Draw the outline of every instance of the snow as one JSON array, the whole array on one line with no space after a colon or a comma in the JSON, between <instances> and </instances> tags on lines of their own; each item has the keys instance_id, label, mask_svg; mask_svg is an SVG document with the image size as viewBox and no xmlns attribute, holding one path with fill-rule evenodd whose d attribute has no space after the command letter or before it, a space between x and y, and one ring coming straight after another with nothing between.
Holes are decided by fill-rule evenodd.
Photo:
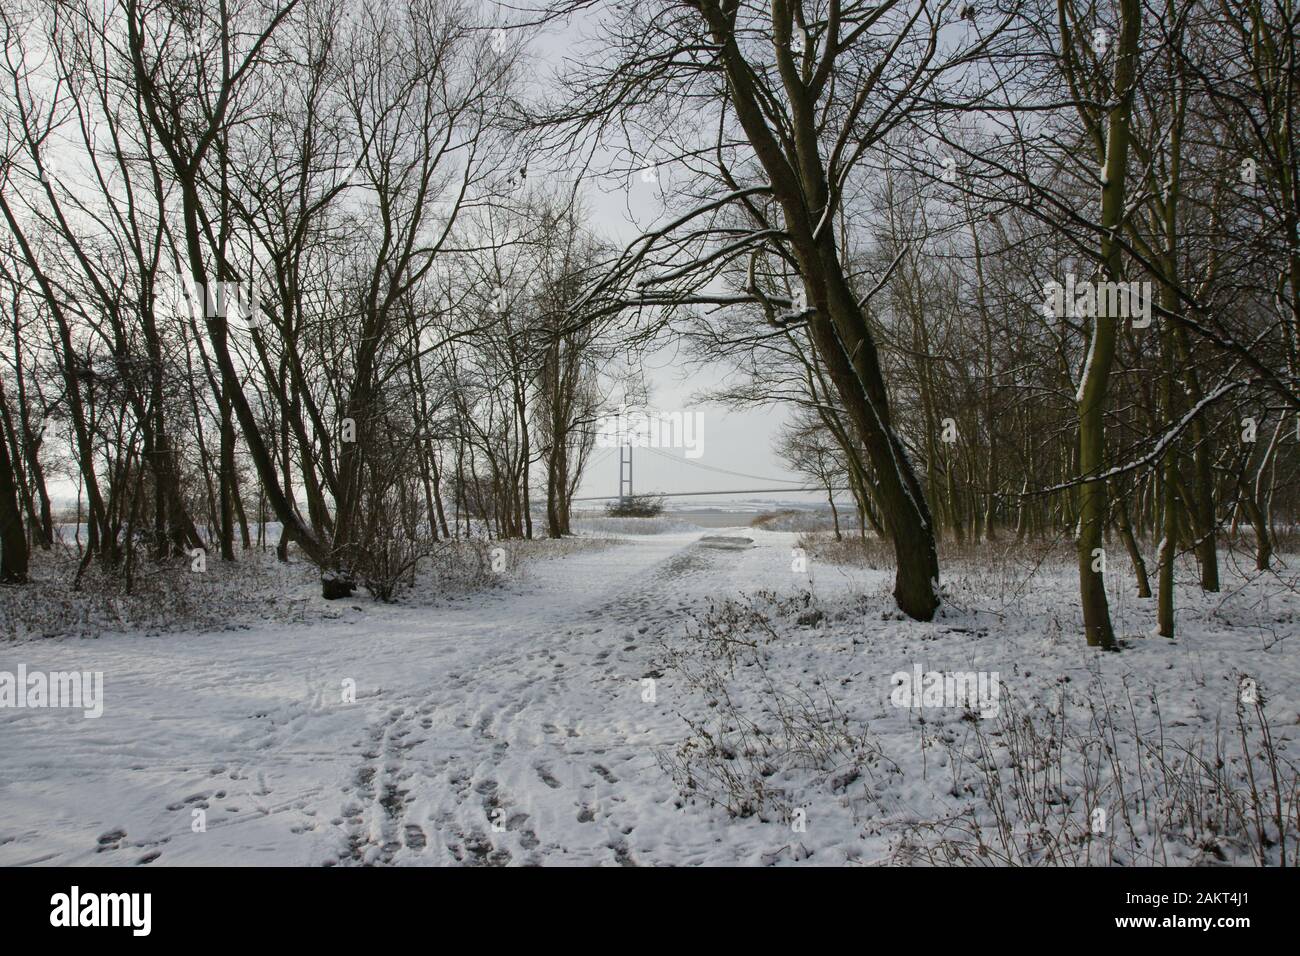
<instances>
[{"instance_id":1,"label":"snow","mask_svg":"<svg viewBox=\"0 0 1300 956\"><path fill-rule=\"evenodd\" d=\"M745 527L630 536L533 560L502 587L416 604L382 605L361 596L334 604L336 619L322 618L315 597L305 625L283 618L223 632L107 633L99 639L41 639L0 644L0 671L103 671L103 717L90 721L74 710L0 709L0 864L177 865L740 864L927 862L969 820L997 829L970 755L984 734L999 747L1016 743L1022 719L1089 728L1089 701L1123 704L1115 746L1128 754L1127 725L1171 748L1219 738L1231 752L1241 674L1257 679L1277 748L1289 760L1297 738L1297 577L1257 576L1227 556L1223 594L1200 596L1191 567L1180 569L1179 640L1147 639L1155 604L1137 599L1119 559L1109 562L1117 634L1130 638L1123 654L1108 654L1083 646L1070 555L1036 556L1029 547L989 546L978 564L945 563L945 606L934 623L909 622L893 611L888 572L819 562L813 548L806 570L793 571L800 535ZM998 672L1003 716L972 723L960 710L911 710L890 704L892 673L922 670ZM758 751L734 756L736 787L761 786L763 800L736 816L704 789L710 758L692 726L728 747L748 725L767 735ZM1153 807L1133 824L1142 849L1126 836L1090 862L1136 862L1149 851L1174 864L1206 861L1205 838L1153 822L1163 810ZM791 701L832 701L850 732L815 753L795 752L801 711ZM1014 821L1027 859L1053 819ZM1087 828L1086 788L1065 786L1069 818ZM1248 844L1224 837L1211 849L1215 857L1250 862ZM1093 748L1062 757L1064 777L1079 780ZM701 537L750 537L744 549L708 547ZM701 771L693 791L672 773L688 763ZM1104 793L1113 817L1137 812ZM751 641L725 649L717 634ZM1007 778L1009 751L995 751ZM761 762L767 777L745 774Z\"/></svg>"}]
</instances>

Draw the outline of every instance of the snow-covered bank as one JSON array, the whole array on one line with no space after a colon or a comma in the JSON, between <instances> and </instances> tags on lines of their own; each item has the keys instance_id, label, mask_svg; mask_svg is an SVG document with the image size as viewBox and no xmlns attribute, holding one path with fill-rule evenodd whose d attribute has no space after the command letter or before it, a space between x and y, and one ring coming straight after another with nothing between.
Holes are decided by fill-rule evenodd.
<instances>
[{"instance_id":1,"label":"snow-covered bank","mask_svg":"<svg viewBox=\"0 0 1300 956\"><path fill-rule=\"evenodd\" d=\"M288 562L277 561L272 545L247 551L237 549L237 560L225 563L216 555L190 553L161 562L138 560L127 574L107 574L95 562L88 566L78 585L79 556L69 547L34 552L29 584L23 587L0 587L0 641L22 641L71 636L96 638L106 634L223 631L275 624L312 625L339 619L351 605L374 603L362 586L349 601L328 601L321 598L320 570L292 550ZM603 548L614 536L597 533L583 538L519 540L453 540L434 543L429 554L420 559L396 597L403 605L439 605L454 596L466 596L502 586L507 580L523 575L531 562L581 549ZM268 541L278 540L278 526L272 526Z\"/></svg>"}]
</instances>

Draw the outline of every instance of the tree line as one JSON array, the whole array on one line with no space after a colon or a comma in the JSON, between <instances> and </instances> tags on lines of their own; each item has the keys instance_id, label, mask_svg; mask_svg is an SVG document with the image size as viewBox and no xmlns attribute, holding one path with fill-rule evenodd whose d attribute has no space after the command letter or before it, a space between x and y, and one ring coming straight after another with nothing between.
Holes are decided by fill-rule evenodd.
<instances>
[{"instance_id":1,"label":"tree line","mask_svg":"<svg viewBox=\"0 0 1300 956\"><path fill-rule=\"evenodd\" d=\"M385 595L435 541L485 528L501 537L538 534L530 501L545 501L545 534L563 535L611 368L638 346L670 336L736 371L709 399L793 409L779 447L792 464L829 489L850 488L860 527L892 542L898 607L927 620L941 603L940 543L1072 538L1087 642L1113 648L1105 573L1107 544L1119 541L1144 597L1155 593L1161 633L1173 636L1176 558L1193 554L1202 590L1218 590L1223 538L1249 536L1259 570L1273 565L1276 530L1294 520L1300 417L1300 170L1295 147L1297 12L1293 0L774 0L555 0L515 10L510 24L457 0L406 0L376 8L340 0L28 3L7 14L1 209L8 231L0 261L6 314L0 506L4 576L21 580L26 549L54 539L47 472L68 466L85 501L83 560L116 565L213 543L227 559L268 517L323 573L327 594L347 593L360 582ZM650 183L665 211L660 223L619 248L597 238L574 195L592 183ZM177 308L176 286L235 291L260 309ZM524 53L548 30L566 38L546 83Z\"/></svg>"},{"instance_id":2,"label":"tree line","mask_svg":"<svg viewBox=\"0 0 1300 956\"><path fill-rule=\"evenodd\" d=\"M564 190L529 179L505 121L521 82L517 46L501 43L468 3L418 0L379 5L312 0L183 3L125 1L87 4L28 2L5 8L3 166L0 170L0 282L4 291L3 448L0 457L0 577L15 583L26 579L29 548L51 548L60 536L49 485L62 476L77 486L76 543L82 564L128 575L133 564L210 548L229 561L278 523L280 556L292 545L321 569L325 596L342 597L360 584L387 598L437 541L468 535L568 534L570 503L593 441L590 421L602 399L596 371L606 364L594 325L571 328L578 293L601 250L582 209ZM532 527L532 497L545 501L545 527Z\"/></svg>"},{"instance_id":3,"label":"tree line","mask_svg":"<svg viewBox=\"0 0 1300 956\"><path fill-rule=\"evenodd\" d=\"M1294 521L1296 448L1300 441L1300 368L1296 362L1300 287L1300 197L1295 134L1297 9L1291 0L1002 0L994 3L686 0L623 4L592 35L538 127L551 147L585 156L613 150L612 166L653 165L675 217L627 247L614 269L667 313L661 320L711 355L727 355L741 375L710 397L739 405L791 402L798 408L779 445L789 461L827 488L851 488L862 524L894 543L897 605L912 618L930 619L941 600L937 542L1044 536L1072 537L1077 549L1083 621L1088 644L1114 648L1105 581L1106 540L1122 541L1144 597L1155 572L1160 633L1173 636L1175 558L1194 553L1204 591L1220 588L1218 547L1226 532L1252 535L1259 569L1271 566L1275 524ZM573 15L586 4L557 2L554 16ZM1153 570L1142 545L1156 541Z\"/></svg>"}]
</instances>

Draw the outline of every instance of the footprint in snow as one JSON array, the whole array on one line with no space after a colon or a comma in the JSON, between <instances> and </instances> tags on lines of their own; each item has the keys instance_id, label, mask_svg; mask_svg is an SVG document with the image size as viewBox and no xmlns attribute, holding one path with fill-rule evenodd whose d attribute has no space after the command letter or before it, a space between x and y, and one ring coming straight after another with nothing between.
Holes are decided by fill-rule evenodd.
<instances>
[{"instance_id":1,"label":"footprint in snow","mask_svg":"<svg viewBox=\"0 0 1300 956\"><path fill-rule=\"evenodd\" d=\"M96 852L103 852L107 850L113 850L120 849L122 842L127 835L125 829L121 828L116 828L100 835L97 839L97 845Z\"/></svg>"},{"instance_id":2,"label":"footprint in snow","mask_svg":"<svg viewBox=\"0 0 1300 956\"><path fill-rule=\"evenodd\" d=\"M544 767L537 767L536 769L541 780L545 785L552 789L557 789L561 786L560 781L556 778Z\"/></svg>"}]
</instances>

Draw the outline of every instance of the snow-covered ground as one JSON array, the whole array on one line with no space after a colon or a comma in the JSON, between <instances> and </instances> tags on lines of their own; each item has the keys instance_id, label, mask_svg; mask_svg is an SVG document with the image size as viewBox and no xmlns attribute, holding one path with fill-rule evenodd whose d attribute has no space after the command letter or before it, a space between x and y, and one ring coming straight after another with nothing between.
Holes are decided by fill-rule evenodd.
<instances>
[{"instance_id":1,"label":"snow-covered ground","mask_svg":"<svg viewBox=\"0 0 1300 956\"><path fill-rule=\"evenodd\" d=\"M0 864L723 864L964 862L1207 862L1252 859L1252 832L1234 832L1245 769L1236 716L1245 715L1248 748L1260 742L1241 691L1243 675L1255 680L1283 770L1284 821L1291 820L1300 668L1300 603L1294 575L1257 577L1228 567L1224 592L1206 597L1184 584L1177 642L1149 637L1153 609L1133 598L1123 570L1113 571L1117 630L1131 638L1123 654L1105 654L1082 646L1069 564L1044 562L1008 543L988 570L946 568L949 601L940 620L918 625L893 613L888 572L827 564L797 552L795 533L736 528L640 535L531 562L503 587L420 606L378 604L364 597L331 605L339 617L297 625L284 619L241 630L31 640L0 645L0 672L103 671L103 717L56 709L0 709ZM981 719L958 707L911 709L891 703L892 674L921 670L998 672L999 714ZM1224 787L1198 781L1222 758ZM1279 851L1266 806L1260 827Z\"/></svg>"}]
</instances>

